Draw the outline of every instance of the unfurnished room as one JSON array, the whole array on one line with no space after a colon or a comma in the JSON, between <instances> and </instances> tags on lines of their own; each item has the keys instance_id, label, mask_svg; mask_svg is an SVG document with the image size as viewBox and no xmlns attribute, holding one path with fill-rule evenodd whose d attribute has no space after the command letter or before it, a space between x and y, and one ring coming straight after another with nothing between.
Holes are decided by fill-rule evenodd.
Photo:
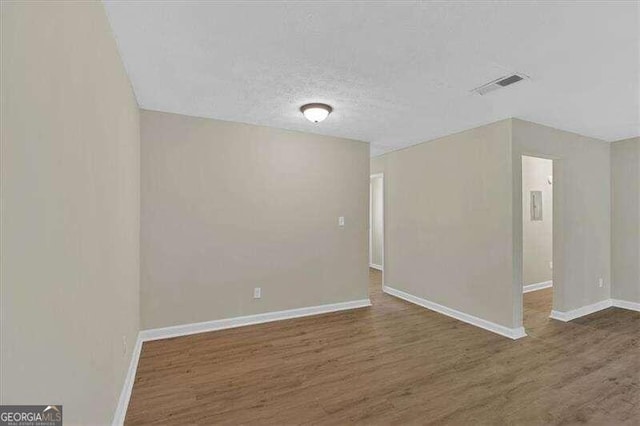
<instances>
[{"instance_id":1,"label":"unfurnished room","mask_svg":"<svg viewBox=\"0 0 640 426\"><path fill-rule=\"evenodd\" d=\"M0 426L91 425L640 425L640 0L558 0L356 1L0 0L1 183L0 189Z\"/></svg>"}]
</instances>

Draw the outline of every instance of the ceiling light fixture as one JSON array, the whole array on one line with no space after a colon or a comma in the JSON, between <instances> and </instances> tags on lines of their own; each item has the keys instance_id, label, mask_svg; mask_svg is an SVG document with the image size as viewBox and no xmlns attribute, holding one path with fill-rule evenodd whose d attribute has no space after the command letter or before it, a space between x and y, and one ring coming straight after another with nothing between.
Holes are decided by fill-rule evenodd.
<instances>
[{"instance_id":1,"label":"ceiling light fixture","mask_svg":"<svg viewBox=\"0 0 640 426\"><path fill-rule=\"evenodd\" d=\"M300 110L306 118L310 121L314 123L318 123L326 119L328 115L332 112L332 107L326 104L320 103L309 103L311 104L306 104L301 107Z\"/></svg>"}]
</instances>

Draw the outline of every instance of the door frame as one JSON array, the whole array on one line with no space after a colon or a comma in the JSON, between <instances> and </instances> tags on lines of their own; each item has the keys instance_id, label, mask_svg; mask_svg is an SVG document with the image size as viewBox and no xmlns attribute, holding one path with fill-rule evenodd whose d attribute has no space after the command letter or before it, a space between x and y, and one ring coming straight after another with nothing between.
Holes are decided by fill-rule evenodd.
<instances>
[{"instance_id":1,"label":"door frame","mask_svg":"<svg viewBox=\"0 0 640 426\"><path fill-rule=\"evenodd\" d=\"M369 195L369 267L382 271L384 271L385 248L384 239L385 231L384 216L384 173L370 174L370 180L369 184L370 188ZM375 179L381 179L382 185L381 195L382 211L381 210L382 218L382 238L381 244L382 248L381 259L381 265L375 265L372 261L373 253L372 249L373 231L372 221L373 217L372 212L373 196L373 189L372 180Z\"/></svg>"},{"instance_id":2,"label":"door frame","mask_svg":"<svg viewBox=\"0 0 640 426\"><path fill-rule=\"evenodd\" d=\"M524 150L518 153L517 171L514 175L519 187L514 193L514 200L520 200L515 205L519 207L514 213L514 283L514 310L516 321L526 334L524 326L523 269L524 256L523 249L523 227L525 218L523 214L523 207L524 201L522 183L522 157L532 157L552 161L552 263L552 310L549 315L552 319L557 305L562 302L564 284L561 273L564 263L562 248L563 238L562 230L563 224L562 217L563 213L562 208L564 178L563 168L564 164L562 158L534 151Z\"/></svg>"}]
</instances>

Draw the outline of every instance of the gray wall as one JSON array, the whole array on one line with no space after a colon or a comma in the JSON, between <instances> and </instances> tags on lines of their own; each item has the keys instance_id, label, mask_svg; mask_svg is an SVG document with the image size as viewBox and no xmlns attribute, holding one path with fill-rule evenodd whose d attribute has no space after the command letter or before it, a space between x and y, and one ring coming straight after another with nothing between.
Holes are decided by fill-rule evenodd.
<instances>
[{"instance_id":1,"label":"gray wall","mask_svg":"<svg viewBox=\"0 0 640 426\"><path fill-rule=\"evenodd\" d=\"M547 178L553 174L552 160L533 157L522 156L522 185L523 191L522 195L523 233L523 286L552 280L552 271L549 265L552 260L553 232L553 188ZM542 191L542 220L531 220L531 200L530 191Z\"/></svg>"},{"instance_id":2,"label":"gray wall","mask_svg":"<svg viewBox=\"0 0 640 426\"><path fill-rule=\"evenodd\" d=\"M567 311L608 299L610 295L610 163L609 143L595 139L517 119L512 119L513 143L513 169L514 253L514 287L520 288L522 281L522 208L521 155L538 156L554 160L553 170L554 174L553 197L554 210L553 251L554 310ZM521 294L515 304L517 319L521 314ZM599 278L603 278L603 287L599 287Z\"/></svg>"},{"instance_id":3,"label":"gray wall","mask_svg":"<svg viewBox=\"0 0 640 426\"><path fill-rule=\"evenodd\" d=\"M143 328L153 328L368 298L368 215L369 172L368 143L257 126L148 111L141 111L142 166L141 171L142 210L141 249L142 259L141 282ZM253 287L262 287L262 299L253 299ZM346 226L338 227L338 216L345 216Z\"/></svg>"},{"instance_id":4,"label":"gray wall","mask_svg":"<svg viewBox=\"0 0 640 426\"><path fill-rule=\"evenodd\" d=\"M110 424L127 370L138 331L139 300L139 113L101 3L1 2L2 101L1 190L2 194L1 243L1 404L63 404L65 424Z\"/></svg>"},{"instance_id":5,"label":"gray wall","mask_svg":"<svg viewBox=\"0 0 640 426\"><path fill-rule=\"evenodd\" d=\"M513 318L511 199L511 129L509 119L452 135L379 156L371 160L371 173L385 172L385 285L507 327L514 327Z\"/></svg>"},{"instance_id":6,"label":"gray wall","mask_svg":"<svg viewBox=\"0 0 640 426\"><path fill-rule=\"evenodd\" d=\"M611 143L611 152L612 192L611 196L612 228L611 238L612 250L612 298L633 302L640 303L640 137Z\"/></svg>"}]
</instances>

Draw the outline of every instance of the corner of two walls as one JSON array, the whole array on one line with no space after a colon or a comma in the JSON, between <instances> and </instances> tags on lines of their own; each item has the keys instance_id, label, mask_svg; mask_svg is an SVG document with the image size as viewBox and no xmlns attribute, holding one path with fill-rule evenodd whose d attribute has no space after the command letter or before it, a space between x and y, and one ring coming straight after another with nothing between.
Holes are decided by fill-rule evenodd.
<instances>
[{"instance_id":1,"label":"corner of two walls","mask_svg":"<svg viewBox=\"0 0 640 426\"><path fill-rule=\"evenodd\" d=\"M515 231L514 264L521 263L522 249L522 216L521 173L518 165L523 154L553 159L553 202L554 206L553 223L553 272L554 290L553 307L555 311L566 312L609 299L611 293L610 206L611 180L609 143L519 119L513 119L514 205L514 227ZM604 283L603 287L598 286L600 277Z\"/></svg>"},{"instance_id":2,"label":"corner of two walls","mask_svg":"<svg viewBox=\"0 0 640 426\"><path fill-rule=\"evenodd\" d=\"M513 305L512 225L511 120L504 120L385 154L371 159L371 173L384 172L385 246L385 286L438 305L511 329L520 326L514 318Z\"/></svg>"},{"instance_id":3,"label":"corner of two walls","mask_svg":"<svg viewBox=\"0 0 640 426\"><path fill-rule=\"evenodd\" d=\"M141 111L141 312L143 329L151 329L279 311L368 299L368 237L369 145L363 142L252 125L150 111ZM258 286L263 291L260 299L253 299L253 291ZM338 226L338 219L345 217L345 226Z\"/></svg>"},{"instance_id":4,"label":"corner of two walls","mask_svg":"<svg viewBox=\"0 0 640 426\"><path fill-rule=\"evenodd\" d=\"M611 211L612 218L611 229L612 285L612 299L630 303L636 306L640 305L640 137L615 142L611 143L611 172L612 176Z\"/></svg>"},{"instance_id":5,"label":"corner of two walls","mask_svg":"<svg viewBox=\"0 0 640 426\"><path fill-rule=\"evenodd\" d=\"M119 54L103 5L99 2L72 3L2 2L2 220L1 294L2 380L0 398L3 404L63 404L65 421L72 424L107 424L124 412L123 383L131 384L129 369L141 324L156 327L364 299L368 299L368 143L242 124L140 111ZM262 299L252 299L253 287L262 287ZM345 227L338 227L339 216L345 217Z\"/></svg>"},{"instance_id":6,"label":"corner of two walls","mask_svg":"<svg viewBox=\"0 0 640 426\"><path fill-rule=\"evenodd\" d=\"M2 288L2 404L61 403L68 423L111 423L140 326L158 327L367 298L368 145L360 142L247 125L138 110L102 5L96 2L43 4L2 2ZM515 165L523 154L544 154L560 160L555 182L563 180L557 217L562 225L554 241L554 265L566 264L556 272L561 291L555 307L564 311L610 297L610 235L627 232L628 228L611 228L609 144L519 120L506 120L377 157L373 161L385 175L386 282L434 301L508 327L521 325L512 300L521 296L517 249L521 188ZM263 287L263 299L253 300L252 287ZM620 213L618 192L614 189L613 213ZM606 279L606 288L597 288L598 276ZM338 227L337 217L346 217L345 228ZM638 276L628 279L632 293ZM624 177L613 176L615 189ZM614 297L626 297L615 286Z\"/></svg>"},{"instance_id":7,"label":"corner of two walls","mask_svg":"<svg viewBox=\"0 0 640 426\"><path fill-rule=\"evenodd\" d=\"M610 244L610 170L609 143L517 119L509 119L382 155L371 160L371 172L385 172L385 285L503 326L513 328L522 326L522 154L554 159L554 310L567 311L609 299L611 287ZM599 288L599 277L605 285Z\"/></svg>"}]
</instances>

